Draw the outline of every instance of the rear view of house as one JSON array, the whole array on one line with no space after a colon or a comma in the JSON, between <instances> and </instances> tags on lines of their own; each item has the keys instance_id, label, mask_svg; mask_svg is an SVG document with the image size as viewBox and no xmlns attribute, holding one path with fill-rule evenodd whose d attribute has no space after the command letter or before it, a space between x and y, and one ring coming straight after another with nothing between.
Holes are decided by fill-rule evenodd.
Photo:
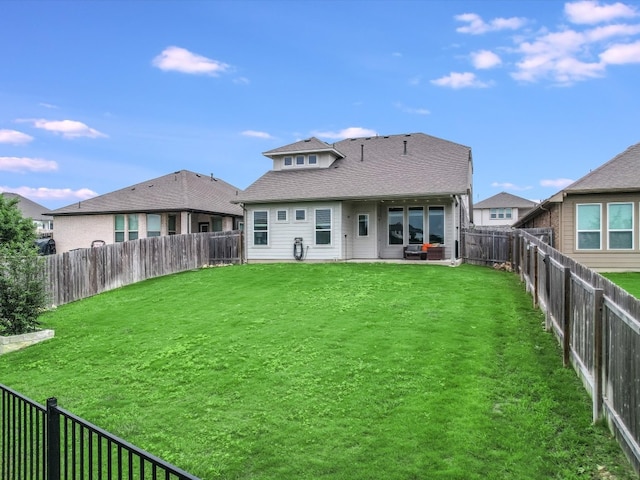
<instances>
[{"instance_id":1,"label":"rear view of house","mask_svg":"<svg viewBox=\"0 0 640 480\"><path fill-rule=\"evenodd\" d=\"M246 189L236 199L245 209L246 233L246 257L249 262L257 261L383 259L403 258L405 246L426 244L440 245L443 258L457 259L460 228L468 224L472 183L472 155L469 147L421 133L346 139L331 145L315 138L300 141L263 153L273 161L273 168Z\"/></svg>"},{"instance_id":2,"label":"rear view of house","mask_svg":"<svg viewBox=\"0 0 640 480\"><path fill-rule=\"evenodd\" d=\"M50 212L55 218L55 240L58 253L80 248L86 248L99 244L108 244L156 236L213 231L224 231L238 229L242 220L242 210L238 205L231 203L239 192L237 188L213 176L199 174L184 170L176 172L61 208Z\"/></svg>"}]
</instances>

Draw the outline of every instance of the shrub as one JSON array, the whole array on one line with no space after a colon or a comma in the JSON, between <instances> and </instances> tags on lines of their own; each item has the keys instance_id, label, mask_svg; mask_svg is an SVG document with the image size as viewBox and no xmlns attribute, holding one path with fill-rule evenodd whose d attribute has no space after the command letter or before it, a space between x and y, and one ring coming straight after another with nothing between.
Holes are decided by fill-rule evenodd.
<instances>
[{"instance_id":1,"label":"shrub","mask_svg":"<svg viewBox=\"0 0 640 480\"><path fill-rule=\"evenodd\" d=\"M38 255L34 243L36 237L34 223L29 219L23 217L17 206L18 200L6 200L4 196L0 194L0 335L14 335L35 331L39 327L38 317L46 302L42 264L42 260Z\"/></svg>"}]
</instances>

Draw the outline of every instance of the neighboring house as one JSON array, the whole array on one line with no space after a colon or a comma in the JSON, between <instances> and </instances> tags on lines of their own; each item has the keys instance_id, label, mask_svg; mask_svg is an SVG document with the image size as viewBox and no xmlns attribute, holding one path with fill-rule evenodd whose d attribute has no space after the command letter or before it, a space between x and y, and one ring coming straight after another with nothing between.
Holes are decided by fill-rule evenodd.
<instances>
[{"instance_id":1,"label":"neighboring house","mask_svg":"<svg viewBox=\"0 0 640 480\"><path fill-rule=\"evenodd\" d=\"M32 219L36 227L36 232L39 237L48 237L52 235L53 225L53 218L50 213L50 210L43 206L35 202L16 193L4 192L0 192L5 198L10 200L14 199L18 199L17 207L21 212L23 217Z\"/></svg>"},{"instance_id":2,"label":"neighboring house","mask_svg":"<svg viewBox=\"0 0 640 480\"><path fill-rule=\"evenodd\" d=\"M474 224L480 226L510 226L520 218L528 213L532 208L536 206L536 202L514 195L505 192L501 192L473 205L473 214Z\"/></svg>"},{"instance_id":3,"label":"neighboring house","mask_svg":"<svg viewBox=\"0 0 640 480\"><path fill-rule=\"evenodd\" d=\"M427 243L444 245L444 257L452 260L458 257L460 228L468 225L472 184L472 155L469 147L421 133L348 139L330 145L314 137L263 153L273 161L273 167L236 198L245 208L246 230L246 261L283 261L297 259L305 260L402 259L405 245Z\"/></svg>"},{"instance_id":4,"label":"neighboring house","mask_svg":"<svg viewBox=\"0 0 640 480\"><path fill-rule=\"evenodd\" d=\"M583 265L598 271L640 271L640 241L638 215L640 204L640 143L634 145L540 204L513 226L521 228L550 227L554 230L555 248Z\"/></svg>"},{"instance_id":5,"label":"neighboring house","mask_svg":"<svg viewBox=\"0 0 640 480\"><path fill-rule=\"evenodd\" d=\"M242 221L242 208L232 202L240 190L220 179L182 170L52 211L56 223L55 237L57 252L62 253L74 249L91 247L94 241L108 244L155 236L213 231L224 231L238 229Z\"/></svg>"}]
</instances>

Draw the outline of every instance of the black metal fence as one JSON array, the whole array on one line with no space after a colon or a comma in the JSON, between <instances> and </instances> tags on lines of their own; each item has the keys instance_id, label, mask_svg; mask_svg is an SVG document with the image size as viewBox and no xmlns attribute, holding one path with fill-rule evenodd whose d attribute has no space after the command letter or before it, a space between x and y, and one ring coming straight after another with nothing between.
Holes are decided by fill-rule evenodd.
<instances>
[{"instance_id":1,"label":"black metal fence","mask_svg":"<svg viewBox=\"0 0 640 480\"><path fill-rule=\"evenodd\" d=\"M48 399L45 407L13 390L0 384L0 475L3 480L94 480L199 480L198 478L127 442L59 407L55 398Z\"/></svg>"}]
</instances>

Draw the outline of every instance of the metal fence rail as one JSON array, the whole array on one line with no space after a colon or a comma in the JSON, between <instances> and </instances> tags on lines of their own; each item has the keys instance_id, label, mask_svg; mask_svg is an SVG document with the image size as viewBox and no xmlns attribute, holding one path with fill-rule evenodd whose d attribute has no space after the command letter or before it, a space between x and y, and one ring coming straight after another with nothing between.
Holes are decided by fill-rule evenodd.
<instances>
[{"instance_id":1,"label":"metal fence rail","mask_svg":"<svg viewBox=\"0 0 640 480\"><path fill-rule=\"evenodd\" d=\"M45 407L0 384L2 398L0 416L0 472L2 480L117 480L199 480L198 478L59 407L55 398L48 399Z\"/></svg>"}]
</instances>

